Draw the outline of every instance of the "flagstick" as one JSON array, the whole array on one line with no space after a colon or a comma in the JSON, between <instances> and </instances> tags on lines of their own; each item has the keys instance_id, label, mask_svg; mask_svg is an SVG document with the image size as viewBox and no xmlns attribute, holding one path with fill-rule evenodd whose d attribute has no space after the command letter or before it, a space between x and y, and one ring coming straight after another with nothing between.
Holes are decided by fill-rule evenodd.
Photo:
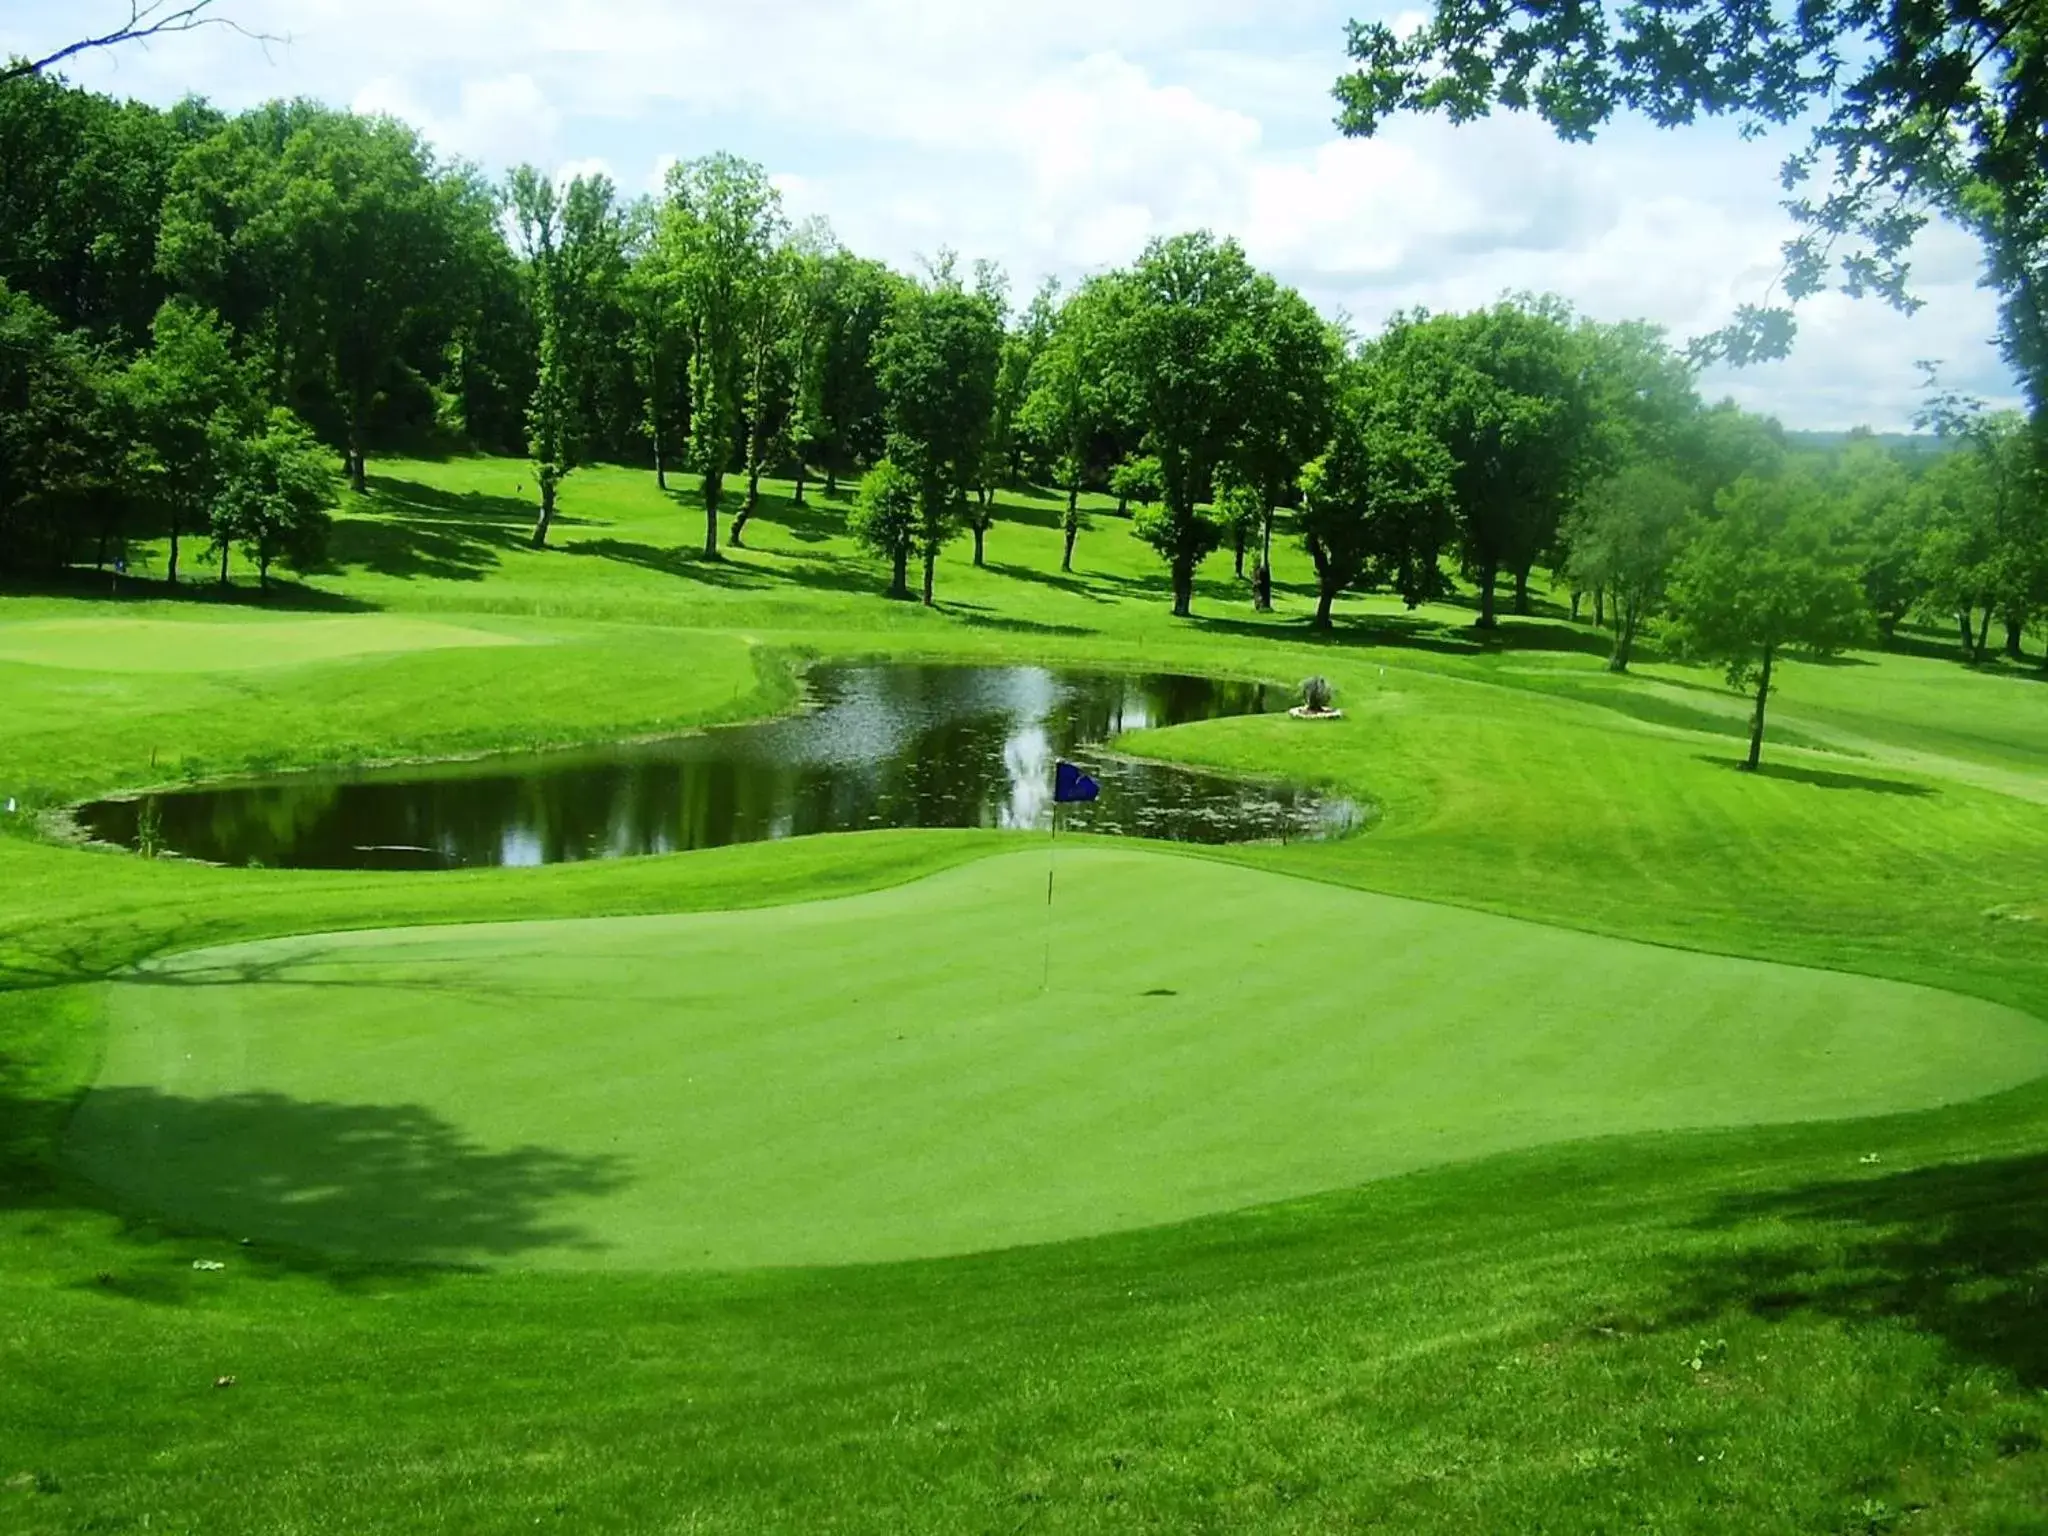
<instances>
[{"instance_id":1,"label":"flagstick","mask_svg":"<svg viewBox=\"0 0 2048 1536\"><path fill-rule=\"evenodd\" d=\"M1047 990L1049 983L1050 944L1052 933L1052 910L1056 861L1056 845L1060 816L1060 804L1055 800L1052 821L1051 836L1049 840L1047 895L1041 987L1041 993Z\"/></svg>"}]
</instances>

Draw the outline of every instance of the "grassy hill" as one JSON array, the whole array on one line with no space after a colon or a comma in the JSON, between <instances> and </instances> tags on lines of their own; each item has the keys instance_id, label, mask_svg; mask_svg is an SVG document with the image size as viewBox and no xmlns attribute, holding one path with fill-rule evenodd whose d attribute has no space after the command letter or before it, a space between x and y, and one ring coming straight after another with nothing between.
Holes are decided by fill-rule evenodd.
<instances>
[{"instance_id":1,"label":"grassy hill","mask_svg":"<svg viewBox=\"0 0 2048 1536\"><path fill-rule=\"evenodd\" d=\"M1603 636L1549 606L1482 639L1464 609L1347 601L1331 638L1309 630L1305 560L1284 551L1277 613L1259 616L1219 555L1176 623L1161 568L1104 507L1062 576L1055 501L1009 496L980 570L958 545L940 562L937 610L882 601L883 573L844 539L843 504L774 487L745 550L714 566L691 557L702 514L625 469L572 478L552 551L529 550L525 465L387 462L339 527L332 567L272 596L125 583L0 598L0 1012L0 1525L9 1530L1068 1530L2048 1531L2048 928L2048 688L2028 675L1904 653L1786 666L1762 776L1734 772L1744 708L1711 674L1648 659L1632 679L1605 674ZM1224 719L1125 738L1147 755L1339 787L1380 809L1371 831L1331 843L1152 854L1102 840L1095 953L1060 1005L980 994L1041 957L1005 903L1010 834L894 831L531 870L374 874L221 869L65 846L44 814L82 796L244 772L650 735L786 707L805 658L1040 660L1337 684L1343 724ZM746 1017L749 975L799 1038L716 1041L718 1094L687 1119L676 1031ZM835 1004L870 981L973 1036L920 1035L918 1071L875 1073L885 1017ZM342 931L375 974L321 983ZM674 1249L683 1200L698 1200L709 1256ZM1360 1057L1345 1009L1371 1005L1382 1053ZM252 953L265 964L214 986L177 983ZM821 898L845 898L845 932L820 939ZM438 1003L418 943L458 978ZM1185 1032L1167 1057L1141 1009ZM1065 1158L1005 1158L1002 1138Z\"/></svg>"}]
</instances>

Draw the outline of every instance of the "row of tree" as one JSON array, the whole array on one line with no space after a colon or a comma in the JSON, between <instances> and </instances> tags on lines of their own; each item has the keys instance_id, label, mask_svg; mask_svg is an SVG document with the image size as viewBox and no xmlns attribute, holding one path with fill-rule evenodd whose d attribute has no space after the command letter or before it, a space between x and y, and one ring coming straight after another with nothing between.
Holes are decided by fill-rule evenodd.
<instances>
[{"instance_id":1,"label":"row of tree","mask_svg":"<svg viewBox=\"0 0 2048 1536\"><path fill-rule=\"evenodd\" d=\"M931 602L938 551L968 533L980 562L999 486L1030 482L1064 493L1063 567L1072 568L1089 490L1116 494L1169 572L1175 613L1188 613L1200 564L1226 545L1265 608L1276 531L1300 538L1317 571L1321 624L1345 590L1392 589L1412 605L1469 580L1485 627L1505 600L1526 612L1532 571L1547 566L1615 626L1617 667L1674 588L1673 571L1702 528L1789 472L1774 424L1698 399L1691 367L1647 324L1597 324L1551 299L1517 298L1468 315L1405 314L1361 342L1248 261L1236 243L1197 233L1153 242L1132 265L1063 291L1049 283L1015 312L1001 271L944 257L913 279L841 248L822 224L792 225L762 168L722 154L675 165L659 195L628 201L601 175L556 182L527 166L495 186L467 166L442 164L404 124L295 101L227 118L194 101L161 113L30 75L0 82L0 563L103 561L131 531L168 536L174 580L183 538L303 565L315 560L334 483L316 439L360 489L373 451L432 442L530 454L536 468L535 545L546 545L563 479L593 459L648 461L663 487L681 469L702 499L704 557L744 541L765 474L863 479L849 526L889 566L891 594L909 597L913 564ZM2048 599L2036 438L2018 421L1937 396L1929 420L1963 450L1917 465L1866 443L1796 477L1830 519L1823 544L1855 577L1878 627L1938 614L1981 660L1997 621L2012 655Z\"/></svg>"}]
</instances>

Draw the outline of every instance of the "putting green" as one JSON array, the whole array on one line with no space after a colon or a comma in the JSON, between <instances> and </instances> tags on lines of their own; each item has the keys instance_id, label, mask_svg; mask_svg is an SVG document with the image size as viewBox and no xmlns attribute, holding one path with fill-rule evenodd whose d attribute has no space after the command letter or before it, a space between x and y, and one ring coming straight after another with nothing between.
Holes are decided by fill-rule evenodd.
<instances>
[{"instance_id":1,"label":"putting green","mask_svg":"<svg viewBox=\"0 0 2048 1536\"><path fill-rule=\"evenodd\" d=\"M1661 949L1160 853L1093 848L1061 854L1056 906L1047 920L1045 853L1004 854L902 887L842 900L738 912L328 934L188 953L110 987L110 1042L100 1081L75 1118L68 1150L81 1169L142 1205L229 1231L370 1257L564 1266L736 1266L892 1259L1070 1237L1268 1201L1488 1152L1588 1134L1873 1114L1981 1095L2048 1072L2048 1027L1984 1002L1878 980Z\"/></svg>"},{"instance_id":2,"label":"putting green","mask_svg":"<svg viewBox=\"0 0 2048 1536\"><path fill-rule=\"evenodd\" d=\"M171 673L275 668L389 652L520 644L512 637L453 624L380 615L350 617L294 618L244 621L168 620L120 617L36 620L0 625L0 660L76 670Z\"/></svg>"}]
</instances>

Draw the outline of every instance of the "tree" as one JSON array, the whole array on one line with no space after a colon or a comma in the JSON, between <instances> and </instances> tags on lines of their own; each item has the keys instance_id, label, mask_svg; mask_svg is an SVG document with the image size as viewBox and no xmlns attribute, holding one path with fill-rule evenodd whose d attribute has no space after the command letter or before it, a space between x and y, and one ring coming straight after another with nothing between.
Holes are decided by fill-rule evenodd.
<instances>
[{"instance_id":1,"label":"tree","mask_svg":"<svg viewBox=\"0 0 2048 1536\"><path fill-rule=\"evenodd\" d=\"M1112 413L1110 374L1119 304L1124 291L1114 277L1097 277L1084 284L1059 306L1029 371L1018 419L1019 432L1037 448L1056 486L1064 492L1062 571L1071 571L1074 547L1085 522L1078 502L1088 476L1094 446Z\"/></svg>"},{"instance_id":2,"label":"tree","mask_svg":"<svg viewBox=\"0 0 2048 1536\"><path fill-rule=\"evenodd\" d=\"M784 343L788 358L789 383L784 437L792 468L795 505L803 505L812 456L829 449L830 429L826 414L825 395L830 332L834 319L835 262L845 255L821 223L813 240L795 249L790 324Z\"/></svg>"},{"instance_id":3,"label":"tree","mask_svg":"<svg viewBox=\"0 0 2048 1536\"><path fill-rule=\"evenodd\" d=\"M441 350L435 426L449 441L491 452L516 453L526 451L526 409L533 396L538 343L525 270L505 237L505 194L474 168L464 166L443 175L438 184L449 239L450 261L441 289Z\"/></svg>"},{"instance_id":4,"label":"tree","mask_svg":"<svg viewBox=\"0 0 2048 1536\"><path fill-rule=\"evenodd\" d=\"M936 555L955 531L980 465L993 405L1002 338L1000 312L991 293L966 289L943 262L927 284L906 285L898 294L875 348L877 374L888 409L888 458L918 486L917 551L923 559L923 598L932 604Z\"/></svg>"},{"instance_id":5,"label":"tree","mask_svg":"<svg viewBox=\"0 0 2048 1536\"><path fill-rule=\"evenodd\" d=\"M364 490L372 421L394 389L417 386L407 366L441 361L452 329L460 202L443 194L440 170L416 131L396 121L296 102L272 104L235 120L179 159L165 207L160 262L180 287L211 305L264 354L272 394L324 419L343 448L344 466L356 491Z\"/></svg>"},{"instance_id":6,"label":"tree","mask_svg":"<svg viewBox=\"0 0 2048 1536\"><path fill-rule=\"evenodd\" d=\"M1244 418L1227 455L1231 483L1238 489L1239 515L1225 519L1237 531L1236 566L1242 576L1245 539L1255 539L1258 551L1254 604L1262 611L1270 608L1271 539L1275 510L1294 493L1303 466L1326 445L1331 428L1332 376L1342 356L1337 336L1299 293L1262 275L1254 285L1248 367L1241 387Z\"/></svg>"},{"instance_id":7,"label":"tree","mask_svg":"<svg viewBox=\"0 0 2048 1536\"><path fill-rule=\"evenodd\" d=\"M1026 440L1024 410L1029 398L1031 373L1050 340L1056 317L1057 279L1046 279L1014 327L1007 327L1002 340L989 426L985 437L973 495L967 507L967 519L974 542L973 564L983 566L985 538L994 521L996 488L1020 479L1023 444Z\"/></svg>"},{"instance_id":8,"label":"tree","mask_svg":"<svg viewBox=\"0 0 2048 1536\"><path fill-rule=\"evenodd\" d=\"M1522 299L1468 315L1398 316L1380 343L1386 364L1412 379L1424 426L1452 453L1464 570L1480 589L1479 628L1496 625L1496 585L1503 573L1514 577L1517 611L1527 611L1527 577L1536 560L1551 547L1565 511L1598 465L1606 445L1598 431L1587 353L1557 301Z\"/></svg>"},{"instance_id":9,"label":"tree","mask_svg":"<svg viewBox=\"0 0 2048 1536\"><path fill-rule=\"evenodd\" d=\"M168 300L155 319L151 350L131 362L117 386L129 445L122 476L137 500L157 512L169 537L168 582L177 582L182 535L208 525L210 509L229 469L226 447L247 424L254 392L245 371L234 356L229 335L216 316L183 300Z\"/></svg>"},{"instance_id":10,"label":"tree","mask_svg":"<svg viewBox=\"0 0 2048 1536\"><path fill-rule=\"evenodd\" d=\"M1334 408L1329 448L1302 471L1296 526L1318 574L1318 600L1314 624L1329 629L1334 598L1354 586L1391 585L1412 608L1436 594L1440 553L1454 535L1453 487L1456 466L1445 446L1420 425L1397 377L1369 363L1356 369Z\"/></svg>"},{"instance_id":11,"label":"tree","mask_svg":"<svg viewBox=\"0 0 2048 1536\"><path fill-rule=\"evenodd\" d=\"M1245 386L1256 370L1254 320L1260 296L1259 277L1236 242L1202 232L1151 241L1125 282L1114 344L1116 367L1128 383L1135 416L1148 449L1161 462L1162 504L1139 513L1135 531L1168 563L1176 617L1190 614L1195 570L1222 540L1224 528L1200 507L1216 471L1246 429Z\"/></svg>"},{"instance_id":12,"label":"tree","mask_svg":"<svg viewBox=\"0 0 2048 1536\"><path fill-rule=\"evenodd\" d=\"M1974 662L1985 659L1993 617L2003 622L2006 656L2020 659L2024 631L2035 614L2048 604L2048 500L2044 500L2041 427L2015 412L1993 412L1974 399L1938 389L1917 419L1957 449L1929 475L1937 507L1927 553L1931 582L1945 591L1962 619L1965 651ZM1968 611L1980 602L1984 612L1973 642L1970 636Z\"/></svg>"},{"instance_id":13,"label":"tree","mask_svg":"<svg viewBox=\"0 0 2048 1536\"><path fill-rule=\"evenodd\" d=\"M1835 655L1864 637L1869 618L1855 572L1853 552L1838 541L1821 488L1808 477L1788 473L1772 479L1744 477L1717 498L1715 518L1701 522L1674 568L1670 584L1674 639L1685 654L1723 665L1730 687L1755 690L1747 766L1752 772L1759 765L1774 664L1781 653L1792 648L1819 656Z\"/></svg>"},{"instance_id":14,"label":"tree","mask_svg":"<svg viewBox=\"0 0 2048 1536\"><path fill-rule=\"evenodd\" d=\"M640 400L640 426L653 455L657 486L666 492L668 458L687 351L686 333L682 321L681 278L666 249L657 238L657 216L647 200L637 200L627 217L628 268L622 294L631 325L630 342L633 373Z\"/></svg>"},{"instance_id":15,"label":"tree","mask_svg":"<svg viewBox=\"0 0 2048 1536\"><path fill-rule=\"evenodd\" d=\"M1156 457L1148 455L1123 460L1114 465L1109 476L1109 490L1119 501L1119 512L1126 511L1130 503L1134 502L1143 508L1159 501L1161 493L1161 476L1159 462Z\"/></svg>"},{"instance_id":16,"label":"tree","mask_svg":"<svg viewBox=\"0 0 2048 1536\"><path fill-rule=\"evenodd\" d=\"M689 391L691 414L689 465L701 478L706 518L705 559L719 557L718 519L726 477L741 452L752 351L776 256L786 232L779 195L760 166L721 152L672 166L667 176L662 235L678 273L690 331Z\"/></svg>"},{"instance_id":17,"label":"tree","mask_svg":"<svg viewBox=\"0 0 2048 1536\"><path fill-rule=\"evenodd\" d=\"M90 501L117 507L118 500L102 482L107 448L103 409L104 386L99 360L77 335L64 331L48 311L0 282L0 568L60 565L68 557L80 509Z\"/></svg>"},{"instance_id":18,"label":"tree","mask_svg":"<svg viewBox=\"0 0 2048 1536\"><path fill-rule=\"evenodd\" d=\"M1913 475L1899 457L1872 438L1853 434L1829 472L1829 491L1843 512L1854 539L1865 598L1882 640L1889 644L1899 623L1922 604L1927 594L1920 554L1925 528L1919 515L1926 503L1917 495Z\"/></svg>"},{"instance_id":19,"label":"tree","mask_svg":"<svg viewBox=\"0 0 2048 1536\"><path fill-rule=\"evenodd\" d=\"M885 450L886 408L874 365L874 348L901 280L880 263L840 251L827 258L823 292L824 316L817 376L820 458L827 475L827 495L837 494L837 478L877 461Z\"/></svg>"},{"instance_id":20,"label":"tree","mask_svg":"<svg viewBox=\"0 0 2048 1536\"><path fill-rule=\"evenodd\" d=\"M190 143L216 130L219 116L193 101L166 112L69 87L54 77L28 76L0 85L0 279L42 306L67 328L86 328L96 341L126 350L146 343L153 316L169 292L158 266L158 238L171 169Z\"/></svg>"},{"instance_id":21,"label":"tree","mask_svg":"<svg viewBox=\"0 0 2048 1536\"><path fill-rule=\"evenodd\" d=\"M218 448L227 468L213 504L211 522L215 545L221 553L224 583L227 551L237 545L259 568L259 586L267 588L269 569L278 559L302 572L318 562L324 553L339 485L312 430L284 407L272 407L260 430L250 435L232 434Z\"/></svg>"},{"instance_id":22,"label":"tree","mask_svg":"<svg viewBox=\"0 0 2048 1536\"><path fill-rule=\"evenodd\" d=\"M1577 589L1600 589L1611 603L1615 642L1607 665L1611 672L1626 672L1644 621L1662 596L1669 570L1682 544L1686 528L1699 509L1696 490L1668 464L1639 458L1592 486L1568 518L1569 576Z\"/></svg>"},{"instance_id":23,"label":"tree","mask_svg":"<svg viewBox=\"0 0 2048 1536\"><path fill-rule=\"evenodd\" d=\"M849 518L849 530L862 546L891 563L892 574L887 596L906 601L910 595L907 583L908 562L919 536L921 487L916 477L885 457L863 478L854 509Z\"/></svg>"},{"instance_id":24,"label":"tree","mask_svg":"<svg viewBox=\"0 0 2048 1536\"><path fill-rule=\"evenodd\" d=\"M1701 116L1735 116L1748 128L1819 115L1807 147L1789 158L1782 176L1803 233L1786 246L1785 293L1793 303L1833 280L1851 294L1873 293L1910 310L1907 263L1911 242L1931 211L1946 214L1977 233L1985 248L1985 280L2003 300L2002 344L2038 412L2048 401L2048 30L2048 20L2030 0L1807 0L1792 9L1763 0L1668 0L1621 8L1544 0L1438 0L1428 21L1405 33L1381 23L1351 25L1348 49L1359 68L1336 85L1344 131L1367 136L1397 112L1440 112L1461 123L1502 108L1537 111L1566 140L1588 140L1618 112L1634 110L1663 128L1689 124ZM1740 360L1782 354L1794 335L1790 310L1751 305L1700 351Z\"/></svg>"},{"instance_id":25,"label":"tree","mask_svg":"<svg viewBox=\"0 0 2048 1536\"><path fill-rule=\"evenodd\" d=\"M623 276L622 227L609 178L578 176L561 189L529 165L513 171L507 190L528 269L537 334L536 382L527 415L528 451L535 465L540 507L531 542L534 548L545 548L561 482L585 460L589 427L586 394L587 371L597 338L593 321L601 299Z\"/></svg>"}]
</instances>

